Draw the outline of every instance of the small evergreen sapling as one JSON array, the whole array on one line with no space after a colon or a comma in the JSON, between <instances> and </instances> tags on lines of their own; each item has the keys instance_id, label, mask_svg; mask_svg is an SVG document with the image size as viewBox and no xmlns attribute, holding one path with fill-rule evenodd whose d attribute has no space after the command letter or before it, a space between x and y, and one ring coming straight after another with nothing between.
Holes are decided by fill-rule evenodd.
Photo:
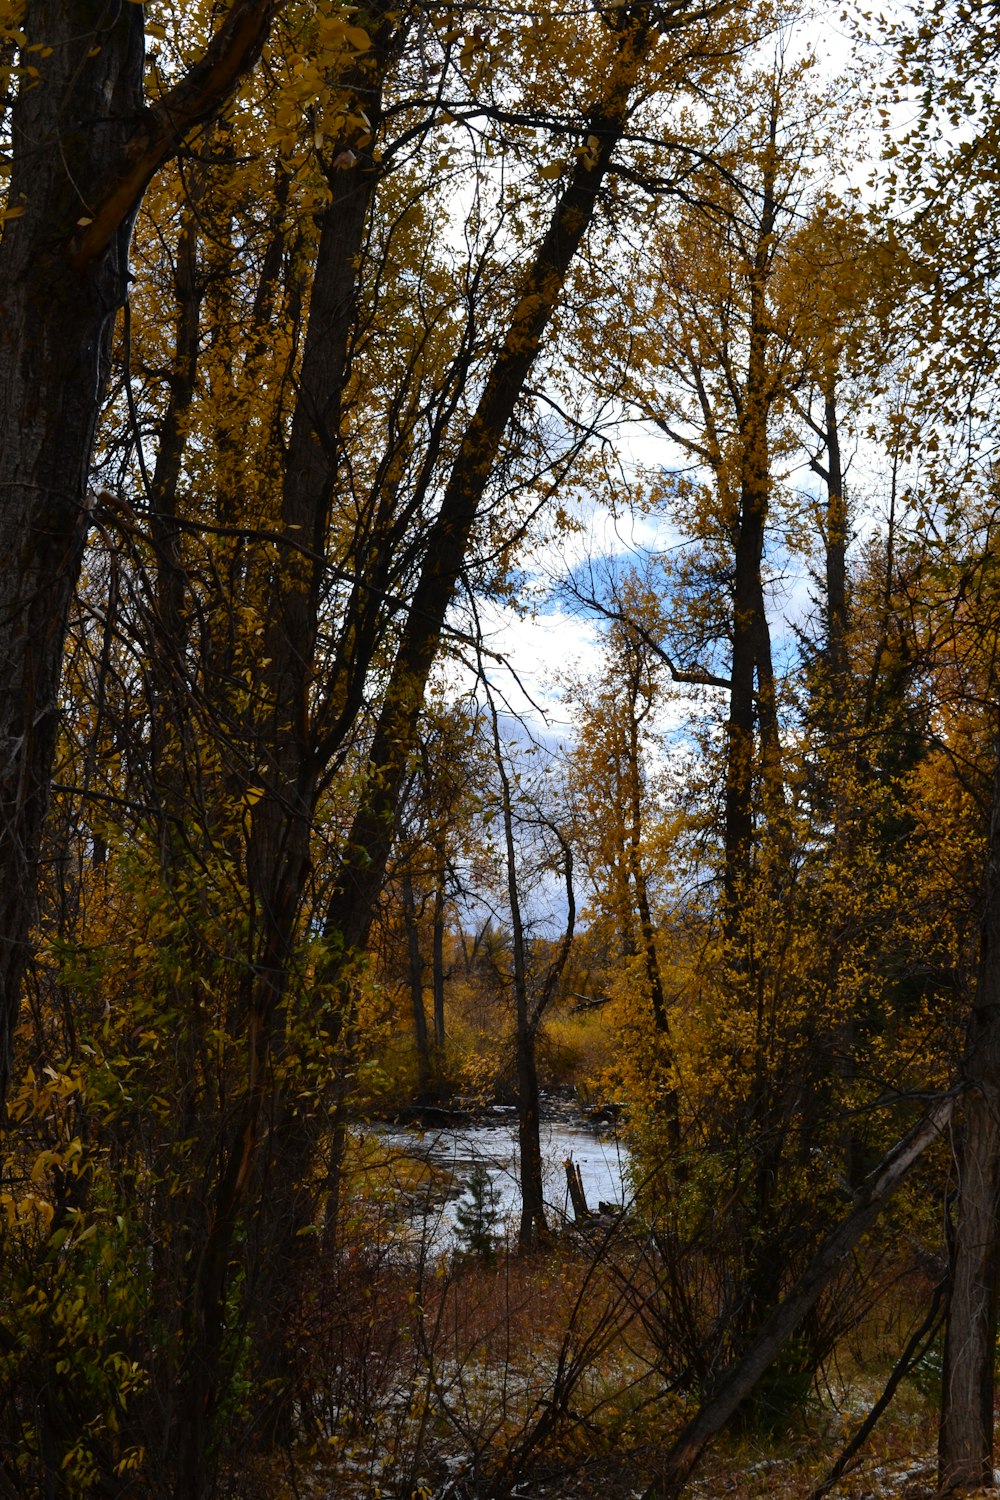
<instances>
[{"instance_id":1,"label":"small evergreen sapling","mask_svg":"<svg viewBox=\"0 0 1000 1500\"><path fill-rule=\"evenodd\" d=\"M499 1238L496 1228L499 1217L495 1193L489 1174L482 1163L477 1163L467 1183L466 1196L459 1202L456 1212L456 1236L460 1254L477 1257L489 1261L494 1258Z\"/></svg>"}]
</instances>

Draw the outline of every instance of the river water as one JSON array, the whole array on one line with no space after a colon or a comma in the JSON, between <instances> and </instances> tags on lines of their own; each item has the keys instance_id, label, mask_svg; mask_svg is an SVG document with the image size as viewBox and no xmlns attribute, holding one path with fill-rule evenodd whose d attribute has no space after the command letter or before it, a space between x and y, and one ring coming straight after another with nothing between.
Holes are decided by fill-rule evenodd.
<instances>
[{"instance_id":1,"label":"river water","mask_svg":"<svg viewBox=\"0 0 1000 1500\"><path fill-rule=\"evenodd\" d=\"M487 1180L484 1194L497 1238L515 1242L520 1209L516 1112L498 1106L471 1121L447 1127L421 1130L389 1125L375 1127L380 1143L399 1159L427 1163L433 1168L433 1183L423 1191L406 1193L404 1210L399 1216L400 1236L435 1256L461 1246L461 1232L457 1231L459 1210L471 1203L470 1180L481 1170ZM540 1132L545 1202L553 1225L572 1219L564 1164L568 1158L578 1167L589 1209L596 1212L601 1203L621 1205L627 1195L627 1153L614 1128L590 1124L560 1101L544 1102Z\"/></svg>"}]
</instances>

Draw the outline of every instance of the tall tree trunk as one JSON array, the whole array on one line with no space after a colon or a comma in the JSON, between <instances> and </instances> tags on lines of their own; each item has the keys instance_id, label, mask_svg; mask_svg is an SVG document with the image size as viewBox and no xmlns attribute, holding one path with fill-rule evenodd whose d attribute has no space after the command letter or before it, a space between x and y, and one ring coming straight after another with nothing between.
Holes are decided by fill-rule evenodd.
<instances>
[{"instance_id":1,"label":"tall tree trunk","mask_svg":"<svg viewBox=\"0 0 1000 1500\"><path fill-rule=\"evenodd\" d=\"M13 112L13 165L9 201L21 214L5 222L0 252L0 663L0 1093L10 1080L12 1032L29 948L39 845L58 719L57 697L69 605L80 570L88 521L87 475L100 400L106 382L114 317L125 296L131 214L123 220L102 253L79 267L72 257L74 228L101 189L108 165L123 153L141 103L144 27L140 7L124 5L109 26L105 4L52 2L30 6L24 22L32 39L52 50L46 60L38 52L39 83L20 88Z\"/></svg>"},{"instance_id":2,"label":"tall tree trunk","mask_svg":"<svg viewBox=\"0 0 1000 1500\"><path fill-rule=\"evenodd\" d=\"M763 164L761 202L749 278L749 318L747 360L739 422L740 456L740 496L735 552L733 643L726 794L724 924L745 984L744 1004L755 1009L755 1037L746 1125L755 1160L748 1216L760 1233L747 1247L745 1281L737 1320L741 1334L756 1326L776 1296L782 1269L769 1242L773 1229L773 1204L780 1164L781 1134L773 1129L774 1093L769 1059L770 1007L765 973L756 957L752 908L755 880L755 823L758 818L775 832L781 828L784 800L775 679L763 584L765 535L772 485L769 423L775 394L769 363L772 324L767 297L778 208L776 193L776 141L780 102L771 100L769 153ZM780 858L766 863L769 895L779 900Z\"/></svg>"},{"instance_id":3,"label":"tall tree trunk","mask_svg":"<svg viewBox=\"0 0 1000 1500\"><path fill-rule=\"evenodd\" d=\"M517 870L517 847L514 832L510 777L503 756L497 711L488 688L494 757L501 790L508 906L511 919L512 960L512 985L515 1004L515 1036L521 1212L518 1241L521 1251L535 1249L548 1233L544 1207L542 1163L540 1143L540 1104L536 1052L536 1028L533 1024L528 991L527 954Z\"/></svg>"},{"instance_id":4,"label":"tall tree trunk","mask_svg":"<svg viewBox=\"0 0 1000 1500\"><path fill-rule=\"evenodd\" d=\"M368 756L368 790L354 819L337 887L328 905L324 929L346 954L361 951L366 944L393 837L395 815L425 691L493 467L577 251L593 219L600 190L622 133L640 67L652 37L647 26L627 21L623 27L605 96L586 119L581 130L598 142L593 158L580 155L556 204L549 227L524 277L508 329L484 384L482 396L460 442L439 510L428 535L424 560L399 641Z\"/></svg>"},{"instance_id":5,"label":"tall tree trunk","mask_svg":"<svg viewBox=\"0 0 1000 1500\"><path fill-rule=\"evenodd\" d=\"M843 688L847 672L847 636L849 627L846 562L848 535L848 511L840 443L836 391L836 370L829 373L824 400L827 455L827 503L825 553L825 569L827 632L827 650L834 703Z\"/></svg>"},{"instance_id":6,"label":"tall tree trunk","mask_svg":"<svg viewBox=\"0 0 1000 1500\"><path fill-rule=\"evenodd\" d=\"M631 883L642 948L646 978L654 1025L665 1047L671 1047L670 1025L650 901L643 849L642 767L640 753L640 722L649 711L650 703L640 715L639 705L643 668L642 644L634 638L626 641L625 664L627 703L623 740L624 751L620 774L626 783L622 789L628 812L628 826L624 831L623 861ZM659 1106L666 1121L668 1141L673 1149L679 1147L681 1138L677 1089L669 1085L660 1096Z\"/></svg>"},{"instance_id":7,"label":"tall tree trunk","mask_svg":"<svg viewBox=\"0 0 1000 1500\"><path fill-rule=\"evenodd\" d=\"M848 646L849 618L847 588L848 510L839 430L836 363L833 359L825 377L823 439L826 449L826 465L814 459L812 466L826 484L825 570L826 651L819 684L821 721L832 758L828 786L831 801L834 847L850 863L858 835L856 817L852 816L852 804L856 797L854 779L858 766L857 755L851 751L852 705ZM854 1073L856 1013L850 1006L828 1041L832 1050L824 1066L846 1083ZM844 1177L853 1187L859 1179L861 1156L855 1120L849 1112L843 1118ZM829 944L829 983L832 992L841 963L841 946L833 935Z\"/></svg>"},{"instance_id":8,"label":"tall tree trunk","mask_svg":"<svg viewBox=\"0 0 1000 1500\"><path fill-rule=\"evenodd\" d=\"M780 754L773 668L761 573L770 482L767 434L767 415L762 396L748 394L743 436L746 447L736 545L732 658L725 793L725 855L724 890L730 935L737 934L753 868L755 732L759 725L766 808L772 807L780 780ZM761 329L751 349L760 351L751 363L751 381L764 381L763 346L766 335Z\"/></svg>"},{"instance_id":9,"label":"tall tree trunk","mask_svg":"<svg viewBox=\"0 0 1000 1500\"><path fill-rule=\"evenodd\" d=\"M279 532L261 606L266 621L258 689L259 719L248 727L248 780L260 790L252 806L246 861L254 953L240 1002L245 1048L244 1076L233 1092L206 1208L206 1232L191 1274L183 1392L176 1419L177 1500L199 1500L207 1481L207 1456L223 1383L227 1301L238 1227L254 1221L255 1357L283 1396L290 1388L294 1356L288 1334L298 1285L293 1266L304 1250L296 1233L311 1216L314 1192L305 1179L305 1155L315 1142L297 1127L294 1102L279 1100L272 1076L272 1054L280 1044L280 1018L294 964L303 896L308 878L320 765L314 753L310 701L329 519L336 475L344 376L357 292L357 262L377 173L365 152L353 168L331 172L332 199L323 213L296 405L285 462ZM271 1436L288 1421L288 1403L280 1398L267 1406ZM364 66L383 67L387 33ZM378 76L366 100L373 123L378 114Z\"/></svg>"},{"instance_id":10,"label":"tall tree trunk","mask_svg":"<svg viewBox=\"0 0 1000 1500\"><path fill-rule=\"evenodd\" d=\"M432 920L432 982L434 1041L439 1079L443 1068L446 1039L445 998L445 966L444 959L446 872L443 850L440 855L435 875L435 887Z\"/></svg>"},{"instance_id":11,"label":"tall tree trunk","mask_svg":"<svg viewBox=\"0 0 1000 1500\"><path fill-rule=\"evenodd\" d=\"M126 295L128 244L135 213L149 180L192 128L214 117L256 59L271 21L275 1L235 0L204 55L157 105L143 111L144 23L140 5L107 6L104 0L28 0L23 23L32 52L22 58L38 76L18 89L12 113L12 166L7 215L0 241L0 806L0 1098L10 1081L12 1036L29 948L38 858L58 720L57 698L70 600L80 572L88 524L87 479L96 422L106 383L114 318Z\"/></svg>"},{"instance_id":12,"label":"tall tree trunk","mask_svg":"<svg viewBox=\"0 0 1000 1500\"><path fill-rule=\"evenodd\" d=\"M424 977L425 965L420 949L419 927L411 875L407 872L403 875L401 884L403 916L407 942L407 968L413 1018L418 1075L418 1098L423 1103L428 1102L430 1095L431 1073L428 1024L424 1001Z\"/></svg>"},{"instance_id":13,"label":"tall tree trunk","mask_svg":"<svg viewBox=\"0 0 1000 1500\"><path fill-rule=\"evenodd\" d=\"M521 1210L518 1241L520 1250L532 1250L544 1241L548 1229L544 1206L542 1160L540 1141L540 1101L537 1066L536 1033L530 1024L527 994L519 989L516 994L516 1052L519 1170L521 1193Z\"/></svg>"},{"instance_id":14,"label":"tall tree trunk","mask_svg":"<svg viewBox=\"0 0 1000 1500\"><path fill-rule=\"evenodd\" d=\"M1000 727L999 723L981 924L981 949L976 992L969 1020L963 1072L966 1089L946 1327L939 1450L939 1482L942 1490L988 1486L993 1480L994 1393L996 1355L1000 1193Z\"/></svg>"},{"instance_id":15,"label":"tall tree trunk","mask_svg":"<svg viewBox=\"0 0 1000 1500\"><path fill-rule=\"evenodd\" d=\"M747 365L739 427L741 457L739 508L735 540L732 657L725 794L724 885L727 930L733 938L738 934L752 870L754 815L755 727L759 720L766 789L779 773L775 692L761 571L771 483L768 427L770 403L767 360L770 331L766 301L766 287L776 213L773 144L777 118L776 107L772 112L772 158L765 166L761 216L750 283L750 321Z\"/></svg>"}]
</instances>

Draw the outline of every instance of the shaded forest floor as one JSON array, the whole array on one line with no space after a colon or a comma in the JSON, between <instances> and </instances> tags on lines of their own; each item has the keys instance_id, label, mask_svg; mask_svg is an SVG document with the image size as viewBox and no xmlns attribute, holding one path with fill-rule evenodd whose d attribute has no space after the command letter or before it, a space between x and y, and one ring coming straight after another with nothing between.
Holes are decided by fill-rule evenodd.
<instances>
[{"instance_id":1,"label":"shaded forest floor","mask_svg":"<svg viewBox=\"0 0 1000 1500\"><path fill-rule=\"evenodd\" d=\"M504 1258L499 1264L443 1266L419 1287L407 1282L401 1267L385 1268L358 1293L352 1308L341 1297L329 1324L326 1367L316 1369L315 1441L237 1477L225 1494L243 1500L517 1500L636 1500L655 1476L659 1459L693 1405L664 1393L641 1308L616 1302L613 1268L587 1269L586 1256L560 1248L541 1256ZM918 1317L925 1288L913 1276L901 1279L889 1297L769 1429L766 1422L722 1435L688 1489L693 1498L811 1500L884 1387L900 1348L899 1332ZM931 1500L935 1494L938 1359L935 1352L899 1385L894 1400L840 1482L826 1492L835 1500Z\"/></svg>"},{"instance_id":2,"label":"shaded forest floor","mask_svg":"<svg viewBox=\"0 0 1000 1500\"><path fill-rule=\"evenodd\" d=\"M389 1469L375 1479L349 1462L303 1454L291 1472L271 1468L266 1491L281 1500L402 1500L490 1500L502 1496L515 1500L638 1500L656 1466L604 1455L546 1464L542 1457L535 1473L503 1491L466 1473L460 1458L445 1466L451 1473L421 1475L416 1484L400 1483ZM720 1442L687 1490L693 1500L714 1500L722 1495L737 1500L810 1500L825 1478L836 1453L840 1425L833 1414L777 1445L744 1440ZM825 1493L833 1500L934 1500L936 1489L936 1415L929 1405L923 1412L889 1415L847 1476ZM1000 1496L1000 1485L974 1492L981 1499Z\"/></svg>"}]
</instances>

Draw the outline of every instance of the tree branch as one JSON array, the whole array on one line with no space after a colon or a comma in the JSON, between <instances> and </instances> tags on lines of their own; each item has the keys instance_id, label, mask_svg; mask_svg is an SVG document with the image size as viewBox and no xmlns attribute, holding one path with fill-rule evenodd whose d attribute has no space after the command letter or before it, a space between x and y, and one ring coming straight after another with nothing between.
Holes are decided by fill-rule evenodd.
<instances>
[{"instance_id":1,"label":"tree branch","mask_svg":"<svg viewBox=\"0 0 1000 1500\"><path fill-rule=\"evenodd\" d=\"M177 150L191 130L213 119L257 60L280 0L235 0L203 55L161 100L145 109L101 201L93 206L91 222L82 229L70 258L77 270L83 270L101 255L135 208L156 171Z\"/></svg>"}]
</instances>

